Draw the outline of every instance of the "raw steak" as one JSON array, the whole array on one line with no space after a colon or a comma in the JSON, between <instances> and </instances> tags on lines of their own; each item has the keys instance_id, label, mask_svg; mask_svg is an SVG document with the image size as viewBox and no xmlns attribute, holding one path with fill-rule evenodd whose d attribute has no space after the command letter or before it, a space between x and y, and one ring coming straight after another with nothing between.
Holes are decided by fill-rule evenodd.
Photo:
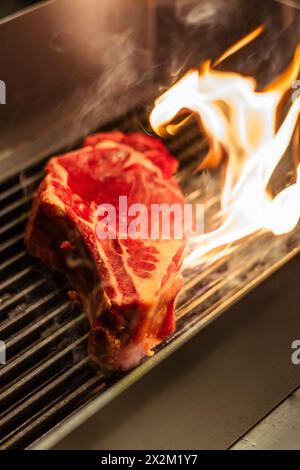
<instances>
[{"instance_id":1,"label":"raw steak","mask_svg":"<svg viewBox=\"0 0 300 470\"><path fill-rule=\"evenodd\" d=\"M32 210L26 230L25 241L28 251L50 265L64 272L69 278L75 290L74 294L82 303L90 322L89 353L93 360L102 367L123 370L134 367L146 355L151 355L153 348L174 330L174 303L182 283L179 271L184 249L184 238L178 239L121 238L118 233L115 239L99 239L96 234L96 228L100 218L96 208L101 204L111 204L118 209L119 196L128 196L128 204L142 203L149 207L151 203L184 204L184 198L173 175L177 168L177 163L161 142L151 137L136 133L126 135L117 131L109 133L102 133L89 136L81 149L51 159L46 166L47 175L35 195ZM176 215L171 222L176 225Z\"/></svg>"}]
</instances>

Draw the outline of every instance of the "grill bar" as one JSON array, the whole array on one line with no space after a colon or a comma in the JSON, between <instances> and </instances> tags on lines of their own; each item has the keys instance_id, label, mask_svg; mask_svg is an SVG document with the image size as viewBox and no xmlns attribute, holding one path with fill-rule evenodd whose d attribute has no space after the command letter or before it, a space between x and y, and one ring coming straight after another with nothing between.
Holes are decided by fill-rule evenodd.
<instances>
[{"instance_id":1,"label":"grill bar","mask_svg":"<svg viewBox=\"0 0 300 470\"><path fill-rule=\"evenodd\" d=\"M33 176L29 177L22 181L18 177L18 182L8 189L1 192L0 197L0 202L7 200L10 196L16 195L16 193L20 193L23 197L25 189L32 185L36 185L42 178L44 174L44 170L38 171L37 169L37 171Z\"/></svg>"},{"instance_id":2,"label":"grill bar","mask_svg":"<svg viewBox=\"0 0 300 470\"><path fill-rule=\"evenodd\" d=\"M0 230L0 235L2 235L9 230L13 228L20 223L26 220L28 216L28 213L23 213L15 219L3 226Z\"/></svg>"},{"instance_id":3,"label":"grill bar","mask_svg":"<svg viewBox=\"0 0 300 470\"><path fill-rule=\"evenodd\" d=\"M10 445L21 437L26 437L28 429L32 432L34 428L41 425L49 416L53 415L52 406L48 405L56 391L64 403L65 401L65 390L68 390L68 394L76 389L76 396L78 396L78 386L83 378L85 383L80 386L86 388L88 385L86 381L89 377L87 373L88 358L86 357L68 369L60 374L45 387L33 395L23 404L15 408L2 420L0 420L0 430L5 429L10 431L14 429L16 423L18 423L21 417L24 421L23 425L19 428ZM7 444L5 440L1 442L2 448L7 448ZM93 377L93 382L99 382L99 377ZM73 385L70 387L70 382Z\"/></svg>"},{"instance_id":4,"label":"grill bar","mask_svg":"<svg viewBox=\"0 0 300 470\"><path fill-rule=\"evenodd\" d=\"M36 321L22 330L6 343L7 350L9 351L13 346L22 344L22 342L27 336L31 336L32 334L42 330L43 327L57 316L66 311L69 306L69 302L66 301L61 305L48 313L47 315L42 317L37 321Z\"/></svg>"},{"instance_id":5,"label":"grill bar","mask_svg":"<svg viewBox=\"0 0 300 470\"><path fill-rule=\"evenodd\" d=\"M21 271L17 273L5 281L1 283L0 284L0 291L3 290L20 279L24 276L28 274L34 270L34 265L33 265L25 268Z\"/></svg>"},{"instance_id":6,"label":"grill bar","mask_svg":"<svg viewBox=\"0 0 300 470\"><path fill-rule=\"evenodd\" d=\"M15 304L18 300L27 295L30 294L37 289L43 285L46 281L45 279L38 279L19 292L14 295L10 297L0 305L0 312L12 304Z\"/></svg>"},{"instance_id":7,"label":"grill bar","mask_svg":"<svg viewBox=\"0 0 300 470\"><path fill-rule=\"evenodd\" d=\"M33 193L27 195L8 205L0 211L0 218L4 218L6 215L14 213L15 210L16 212L16 209L20 210L20 209L31 201L33 196Z\"/></svg>"},{"instance_id":8,"label":"grill bar","mask_svg":"<svg viewBox=\"0 0 300 470\"><path fill-rule=\"evenodd\" d=\"M41 354L44 352L46 357L48 356L47 349L51 351L51 347L57 346L63 347L67 346L63 340L61 343L55 343L60 339L64 339L68 334L71 335L77 327L82 326L85 322L85 317L83 313L54 332L50 334L45 338L39 341L30 348L26 349L23 353L17 355L15 359L9 361L1 370L0 383L3 383L5 378L17 378L19 371L25 363L27 368L29 360L33 361L36 356L39 359L44 356ZM26 373L29 371L26 367Z\"/></svg>"},{"instance_id":9,"label":"grill bar","mask_svg":"<svg viewBox=\"0 0 300 470\"><path fill-rule=\"evenodd\" d=\"M24 446L28 445L28 435L29 433L38 438L40 429L47 429L47 426L53 427L60 421L63 419L64 415L62 412L71 414L75 410L77 409L77 403L82 404L80 400L84 397L88 396L91 391L95 393L101 393L105 386L102 379L95 376L89 379L85 378L84 382L81 386L77 386L76 390L70 391L68 386L68 395L63 390L61 393L61 399L54 403L51 407L47 406L41 410L40 414L34 416L34 419L30 422L26 423L24 427L13 436L2 443L2 449L8 449L19 448L20 445L24 447ZM77 375L80 372L79 367L76 371ZM86 361L82 362L86 365Z\"/></svg>"},{"instance_id":10,"label":"grill bar","mask_svg":"<svg viewBox=\"0 0 300 470\"><path fill-rule=\"evenodd\" d=\"M8 242L2 243L0 245L0 253L1 257L3 253L4 252L18 243L18 242L23 241L24 237L24 232L22 232L6 241ZM23 247L23 244L22 245Z\"/></svg>"},{"instance_id":11,"label":"grill bar","mask_svg":"<svg viewBox=\"0 0 300 470\"><path fill-rule=\"evenodd\" d=\"M38 309L45 308L45 309L49 308L50 301L58 297L60 291L57 289L52 291L48 294L39 299L32 303L29 307L25 309L19 314L14 316L14 317L7 320L0 324L0 336L5 339L8 335L10 331L14 329L19 328L25 323L32 319L32 314L36 312Z\"/></svg>"},{"instance_id":12,"label":"grill bar","mask_svg":"<svg viewBox=\"0 0 300 470\"><path fill-rule=\"evenodd\" d=\"M6 261L0 264L0 273L5 269L16 262L23 258L26 254L25 250L23 250L18 253L10 258Z\"/></svg>"},{"instance_id":13,"label":"grill bar","mask_svg":"<svg viewBox=\"0 0 300 470\"><path fill-rule=\"evenodd\" d=\"M68 346L52 356L47 360L45 361L39 366L34 369L20 380L14 383L0 394L0 399L1 407L5 406L7 402L12 400L15 396L19 394L33 383L38 381L41 382L43 377L45 377L45 373L49 371L51 367L56 364L59 364L62 359L65 359L65 364L67 364L67 358L71 353L73 354L75 349L81 346L84 347L88 336L88 332Z\"/></svg>"}]
</instances>

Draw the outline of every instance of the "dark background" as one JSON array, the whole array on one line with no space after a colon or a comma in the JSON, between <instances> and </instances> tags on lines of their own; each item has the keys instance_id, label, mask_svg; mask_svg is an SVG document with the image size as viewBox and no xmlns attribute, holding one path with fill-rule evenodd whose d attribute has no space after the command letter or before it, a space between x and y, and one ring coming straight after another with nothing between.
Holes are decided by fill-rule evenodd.
<instances>
[{"instance_id":1,"label":"dark background","mask_svg":"<svg viewBox=\"0 0 300 470\"><path fill-rule=\"evenodd\" d=\"M21 9L31 5L35 3L40 3L36 0L3 0L1 1L0 10L0 18L2 18L15 12Z\"/></svg>"}]
</instances>

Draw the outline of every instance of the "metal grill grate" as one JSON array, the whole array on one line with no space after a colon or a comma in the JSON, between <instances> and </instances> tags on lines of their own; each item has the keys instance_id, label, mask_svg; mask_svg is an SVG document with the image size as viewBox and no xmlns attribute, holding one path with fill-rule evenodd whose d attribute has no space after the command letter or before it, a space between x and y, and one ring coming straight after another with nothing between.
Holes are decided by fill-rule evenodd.
<instances>
[{"instance_id":1,"label":"metal grill grate","mask_svg":"<svg viewBox=\"0 0 300 470\"><path fill-rule=\"evenodd\" d=\"M23 242L24 230L34 191L43 176L44 160L1 184L0 193L0 339L6 342L7 362L0 367L0 448L25 448L72 413L117 380L118 376L105 377L98 374L89 363L86 353L86 344L88 325L83 313L68 300L68 284L64 277L52 271L27 254ZM125 130L141 130L145 124L144 112L139 114L134 112L112 126ZM189 147L194 147L195 131L178 139L175 150L178 154L183 147L187 153Z\"/></svg>"},{"instance_id":2,"label":"metal grill grate","mask_svg":"<svg viewBox=\"0 0 300 470\"><path fill-rule=\"evenodd\" d=\"M27 447L106 391L113 389L113 385L122 378L121 373L105 377L96 372L89 363L86 351L88 324L83 313L68 300L67 292L70 287L63 276L53 271L27 255L23 242L24 230L34 191L43 176L44 160L1 184L0 189L0 339L5 341L7 348L7 364L0 366L0 449ZM258 237L250 238L239 247L229 261L227 256L213 260L209 264L187 273L184 286L177 305L177 328L175 334L166 342L158 347L158 351L165 352L170 345L185 340L204 324L268 275L273 270L299 252L300 232L298 228L294 233L270 240L271 234L263 234ZM172 153L180 159L181 167L178 177L182 187L187 193L188 200L195 200L199 195L199 182L190 176L205 148L197 127L192 123L177 136L167 143ZM131 113L106 129L118 128L125 131L136 130L147 131L145 111Z\"/></svg>"},{"instance_id":3,"label":"metal grill grate","mask_svg":"<svg viewBox=\"0 0 300 470\"><path fill-rule=\"evenodd\" d=\"M26 446L61 420L76 408L94 391L104 386L104 378L96 374L88 363L85 344L88 328L84 315L72 305L67 296L67 283L60 275L52 272L27 255L23 244L24 228L32 197L32 190L39 182L43 174L41 170L42 165L38 165L26 171L26 179L19 175L2 184L1 188L0 203L1 236L0 251L0 338L6 343L7 363L0 368L0 436L1 448L18 448Z\"/></svg>"}]
</instances>

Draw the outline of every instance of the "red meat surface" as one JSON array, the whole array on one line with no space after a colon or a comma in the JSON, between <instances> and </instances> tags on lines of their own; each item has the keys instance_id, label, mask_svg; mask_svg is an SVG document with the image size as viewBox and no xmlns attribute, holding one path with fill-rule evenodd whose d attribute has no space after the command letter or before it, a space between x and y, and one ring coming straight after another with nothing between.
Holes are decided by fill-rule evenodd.
<instances>
[{"instance_id":1,"label":"red meat surface","mask_svg":"<svg viewBox=\"0 0 300 470\"><path fill-rule=\"evenodd\" d=\"M97 235L97 225L100 219L97 209L100 204L112 204L118 212L118 196L127 196L128 205L139 203L148 207L152 204L184 204L184 198L173 175L177 168L177 163L161 142L152 137L136 133L126 134L117 131L87 136L82 148L51 159L46 166L47 174L35 195L33 206L26 230L25 243L29 252L48 264L64 272L68 277L88 317L91 327L89 339L89 353L94 362L105 368L123 370L136 366L145 355L151 355L154 347L174 331L174 302L182 284L179 272L184 250L184 236L180 239L122 238L118 232L114 239L100 239ZM176 215L171 222L176 225Z\"/></svg>"}]
</instances>

